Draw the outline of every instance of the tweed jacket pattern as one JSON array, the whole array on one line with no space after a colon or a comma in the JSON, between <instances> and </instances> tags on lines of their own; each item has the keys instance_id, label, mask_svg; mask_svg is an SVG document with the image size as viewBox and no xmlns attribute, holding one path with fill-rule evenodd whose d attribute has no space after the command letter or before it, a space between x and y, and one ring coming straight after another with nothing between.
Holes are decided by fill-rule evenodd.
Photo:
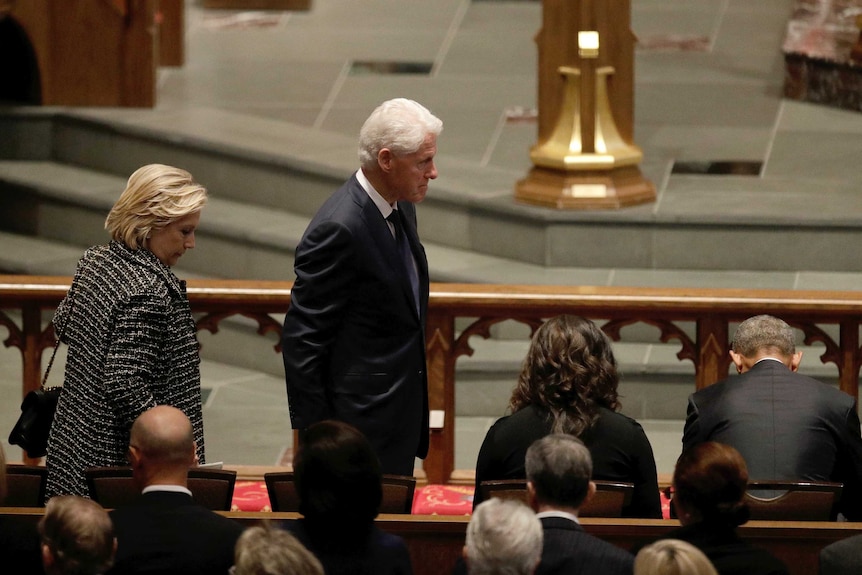
<instances>
[{"instance_id":1,"label":"tweed jacket pattern","mask_svg":"<svg viewBox=\"0 0 862 575\"><path fill-rule=\"evenodd\" d=\"M109 245L90 247L78 263L76 275L69 293L57 308L53 319L55 331L69 347L63 389L49 438L46 464L48 469L47 498L60 494L89 495L83 472L87 467L127 465L126 453L131 425L140 413L156 405L170 405L182 410L191 420L200 463L205 463L198 345L195 328L183 282L148 249L133 250L113 240Z\"/></svg>"}]
</instances>

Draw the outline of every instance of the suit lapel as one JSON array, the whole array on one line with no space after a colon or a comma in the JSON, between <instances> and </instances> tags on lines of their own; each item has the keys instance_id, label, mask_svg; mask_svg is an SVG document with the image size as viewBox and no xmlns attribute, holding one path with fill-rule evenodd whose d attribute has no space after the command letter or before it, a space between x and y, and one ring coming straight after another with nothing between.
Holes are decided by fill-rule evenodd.
<instances>
[{"instance_id":1,"label":"suit lapel","mask_svg":"<svg viewBox=\"0 0 862 575\"><path fill-rule=\"evenodd\" d=\"M381 263L390 269L396 266L402 267L401 258L388 224L377 207L353 175L353 184L350 189L354 200L359 207L361 216L372 239L379 249L381 256ZM427 277L427 271L423 271L424 253L420 257L416 255L416 247L419 243L415 228L410 218L401 218L404 222L404 229L419 269L420 291L422 291L423 281L427 286L427 279L423 279L423 274ZM406 304L414 318L418 320L417 310L412 293L412 288L406 270L402 272L398 270L395 274L399 279L401 290L406 300Z\"/></svg>"}]
</instances>

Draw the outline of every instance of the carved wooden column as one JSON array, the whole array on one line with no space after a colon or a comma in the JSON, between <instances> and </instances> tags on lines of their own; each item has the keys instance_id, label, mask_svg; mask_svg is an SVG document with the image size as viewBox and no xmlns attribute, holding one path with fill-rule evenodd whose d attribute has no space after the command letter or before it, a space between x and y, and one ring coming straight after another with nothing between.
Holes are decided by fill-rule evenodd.
<instances>
[{"instance_id":1,"label":"carved wooden column","mask_svg":"<svg viewBox=\"0 0 862 575\"><path fill-rule=\"evenodd\" d=\"M530 150L533 167L526 178L518 182L515 193L516 200L557 208L590 209L613 209L655 200L655 187L641 175L638 165L642 158L642 151L633 144L633 77L634 37L630 29L630 0L543 0L543 25L537 37L539 59L538 98L538 143Z\"/></svg>"},{"instance_id":2,"label":"carved wooden column","mask_svg":"<svg viewBox=\"0 0 862 575\"><path fill-rule=\"evenodd\" d=\"M841 357L838 363L839 373L839 385L841 390L858 399L860 365L862 365L862 350L860 350L859 323L855 321L841 321L840 326L840 343Z\"/></svg>"},{"instance_id":3,"label":"carved wooden column","mask_svg":"<svg viewBox=\"0 0 862 575\"><path fill-rule=\"evenodd\" d=\"M455 397L454 388L455 366L454 348L455 328L454 316L444 314L431 314L427 321L426 334L427 373L429 406L431 413L431 425L429 441L429 452L423 467L429 484L444 484L449 482L454 468L455 438Z\"/></svg>"},{"instance_id":4,"label":"carved wooden column","mask_svg":"<svg viewBox=\"0 0 862 575\"><path fill-rule=\"evenodd\" d=\"M696 330L698 356L695 363L696 373L696 389L701 389L726 378L731 362L729 355L729 332L727 318L715 316L707 316L698 319Z\"/></svg>"}]
</instances>

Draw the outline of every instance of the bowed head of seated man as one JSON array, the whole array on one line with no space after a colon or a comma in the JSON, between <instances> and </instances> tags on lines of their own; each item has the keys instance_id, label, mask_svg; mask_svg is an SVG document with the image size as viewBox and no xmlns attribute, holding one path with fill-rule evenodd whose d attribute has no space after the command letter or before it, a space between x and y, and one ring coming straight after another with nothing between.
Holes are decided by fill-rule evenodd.
<instances>
[{"instance_id":1,"label":"bowed head of seated man","mask_svg":"<svg viewBox=\"0 0 862 575\"><path fill-rule=\"evenodd\" d=\"M110 575L119 575L157 572L188 575L224 573L232 566L234 549L242 528L240 524L197 504L187 486L188 469L196 465L195 448L192 426L187 416L180 409L161 404L142 413L133 424L130 437L129 458L136 483L142 488L142 495L133 503L111 511L118 543L117 557Z\"/></svg>"},{"instance_id":2,"label":"bowed head of seated man","mask_svg":"<svg viewBox=\"0 0 862 575\"><path fill-rule=\"evenodd\" d=\"M467 528L466 543L463 553L469 575L533 575L542 556L543 535L542 527L534 512L519 500L492 498L485 501L475 508Z\"/></svg>"},{"instance_id":3,"label":"bowed head of seated man","mask_svg":"<svg viewBox=\"0 0 862 575\"><path fill-rule=\"evenodd\" d=\"M113 526L107 512L96 502L76 496L58 496L50 499L46 506L44 515L38 524L42 542L42 556L46 575L100 575L106 572L112 564L117 545L113 530Z\"/></svg>"},{"instance_id":4,"label":"bowed head of seated man","mask_svg":"<svg viewBox=\"0 0 862 575\"><path fill-rule=\"evenodd\" d=\"M544 540L541 562L536 572L537 575L559 575L592 571L606 575L628 575L632 574L634 557L618 547L586 533L578 522L579 508L595 494L596 486L591 480L592 463L589 451L579 439L567 434L551 434L533 443L526 453L526 466L528 498L530 506L535 510L543 528Z\"/></svg>"},{"instance_id":5,"label":"bowed head of seated man","mask_svg":"<svg viewBox=\"0 0 862 575\"><path fill-rule=\"evenodd\" d=\"M803 354L796 350L794 330L781 319L767 315L759 315L741 322L734 336L730 356L739 374L699 390L690 396L683 438L683 453L704 441L714 441L733 446L744 458L751 478L759 480L823 481L839 482L844 486L838 508L849 520L862 519L862 439L855 398L833 387L797 372Z\"/></svg>"}]
</instances>

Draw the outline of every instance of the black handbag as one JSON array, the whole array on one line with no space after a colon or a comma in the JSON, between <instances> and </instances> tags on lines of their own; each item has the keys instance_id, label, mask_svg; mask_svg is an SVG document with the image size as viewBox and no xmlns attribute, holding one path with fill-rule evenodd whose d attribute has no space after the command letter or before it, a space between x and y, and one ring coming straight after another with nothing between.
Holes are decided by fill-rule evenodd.
<instances>
[{"instance_id":1,"label":"black handbag","mask_svg":"<svg viewBox=\"0 0 862 575\"><path fill-rule=\"evenodd\" d=\"M34 458L45 456L47 452L48 437L60 395L62 387L41 388L31 391L25 396L21 406L21 413L9 437L9 443L21 446L26 452L29 457Z\"/></svg>"},{"instance_id":2,"label":"black handbag","mask_svg":"<svg viewBox=\"0 0 862 575\"><path fill-rule=\"evenodd\" d=\"M59 399L62 391L62 387L44 387L54 361L63 333L57 337L52 355L42 380L40 389L28 392L21 403L21 414L11 432L8 440L10 444L22 447L30 458L38 458L46 455L48 438ZM70 313L74 308L74 298L71 302ZM64 333L68 320L62 329Z\"/></svg>"}]
</instances>

